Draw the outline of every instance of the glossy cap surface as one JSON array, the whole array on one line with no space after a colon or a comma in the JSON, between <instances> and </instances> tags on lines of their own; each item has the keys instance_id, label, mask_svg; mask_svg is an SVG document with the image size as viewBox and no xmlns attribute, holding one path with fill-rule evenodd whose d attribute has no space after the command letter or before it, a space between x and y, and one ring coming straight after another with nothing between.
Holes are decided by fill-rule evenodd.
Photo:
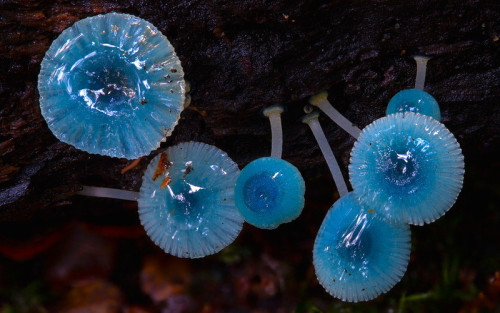
<instances>
[{"instance_id":1,"label":"glossy cap surface","mask_svg":"<svg viewBox=\"0 0 500 313\"><path fill-rule=\"evenodd\" d=\"M371 208L378 214L386 218L390 221L421 225L432 222L447 212L455 202L463 184L464 168L464 158L458 142L453 135L445 126L434 119L423 115L412 113L397 113L376 120L364 129L353 148L349 168L350 180L355 193L363 203Z\"/></svg>"},{"instance_id":2,"label":"glossy cap surface","mask_svg":"<svg viewBox=\"0 0 500 313\"><path fill-rule=\"evenodd\" d=\"M436 100L428 93L424 91L417 89L407 89L399 92L391 98L386 110L387 115L398 113L410 112L417 113L424 115L429 116L439 121L441 120L441 115L439 106Z\"/></svg>"},{"instance_id":3,"label":"glossy cap surface","mask_svg":"<svg viewBox=\"0 0 500 313\"><path fill-rule=\"evenodd\" d=\"M90 153L132 159L149 154L153 150L170 134L177 123L185 101L185 84L183 70L172 46L164 35L152 24L140 18L128 14L111 13L90 17L79 21L61 33L59 37L53 41L42 62L38 82L41 112L53 134L60 140Z\"/></svg>"},{"instance_id":4,"label":"glossy cap surface","mask_svg":"<svg viewBox=\"0 0 500 313\"><path fill-rule=\"evenodd\" d=\"M318 280L321 284L331 295L344 301L356 302L371 300L391 289L402 277L406 271L409 259L411 247L409 226L405 224L397 225L389 224L375 217L374 214L362 207L355 197L353 193L349 193L338 200L327 213L315 240L313 251L313 262Z\"/></svg>"},{"instance_id":5,"label":"glossy cap surface","mask_svg":"<svg viewBox=\"0 0 500 313\"><path fill-rule=\"evenodd\" d=\"M257 227L267 229L273 229L284 223L292 221L300 215L304 206L305 183L298 169L288 162L281 159L269 157L264 157L256 160L248 164L241 172L236 182L235 191L235 204L245 221Z\"/></svg>"},{"instance_id":6,"label":"glossy cap surface","mask_svg":"<svg viewBox=\"0 0 500 313\"><path fill-rule=\"evenodd\" d=\"M155 157L148 167L143 179L138 201L139 209L139 216L142 224L153 241L166 252L178 257L197 258L216 253L234 241L242 228L243 221L234 204L234 185L239 172L237 165L221 150L213 146L196 142L186 142L169 148L163 153Z\"/></svg>"}]
</instances>

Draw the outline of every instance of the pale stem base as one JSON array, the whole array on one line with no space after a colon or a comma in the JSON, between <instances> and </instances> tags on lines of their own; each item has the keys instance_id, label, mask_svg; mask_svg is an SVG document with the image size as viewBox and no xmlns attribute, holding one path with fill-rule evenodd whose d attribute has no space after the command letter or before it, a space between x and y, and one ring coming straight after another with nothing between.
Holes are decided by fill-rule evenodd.
<instances>
[{"instance_id":1,"label":"pale stem base","mask_svg":"<svg viewBox=\"0 0 500 313\"><path fill-rule=\"evenodd\" d=\"M426 66L429 59L429 57L417 56L414 57L414 58L417 64L417 69L415 85L415 89L423 90L424 89L426 73Z\"/></svg>"},{"instance_id":2,"label":"pale stem base","mask_svg":"<svg viewBox=\"0 0 500 313\"><path fill-rule=\"evenodd\" d=\"M338 163L334 155L326 138L317 118L313 118L306 122L310 127L323 155L333 177L335 183L337 187L339 194L341 197L348 193L347 186L343 177Z\"/></svg>"},{"instance_id":3,"label":"pale stem base","mask_svg":"<svg viewBox=\"0 0 500 313\"><path fill-rule=\"evenodd\" d=\"M317 106L327 115L340 127L342 128L352 136L357 139L362 131L359 128L355 126L337 110L330 104L328 100L321 100L323 101L318 101Z\"/></svg>"},{"instance_id":4,"label":"pale stem base","mask_svg":"<svg viewBox=\"0 0 500 313\"><path fill-rule=\"evenodd\" d=\"M94 197L109 198L118 199L122 200L137 201L139 196L139 192L130 191L111 188L100 187L88 186L83 186L82 190L76 193L78 195Z\"/></svg>"},{"instance_id":5,"label":"pale stem base","mask_svg":"<svg viewBox=\"0 0 500 313\"><path fill-rule=\"evenodd\" d=\"M273 113L268 116L270 121L272 137L271 156L272 157L281 159L282 155L282 149L283 137L280 113Z\"/></svg>"}]
</instances>

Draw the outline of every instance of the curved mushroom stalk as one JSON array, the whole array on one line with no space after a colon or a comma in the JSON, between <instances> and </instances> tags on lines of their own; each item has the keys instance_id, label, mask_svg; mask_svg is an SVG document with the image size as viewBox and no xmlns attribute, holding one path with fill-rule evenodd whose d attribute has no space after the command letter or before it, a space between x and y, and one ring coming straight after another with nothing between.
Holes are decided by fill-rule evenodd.
<instances>
[{"instance_id":1,"label":"curved mushroom stalk","mask_svg":"<svg viewBox=\"0 0 500 313\"><path fill-rule=\"evenodd\" d=\"M337 110L330 103L327 98L329 94L325 91L310 98L309 101L310 104L319 108L328 116L339 126L355 138L358 138L361 132L359 128L355 126Z\"/></svg>"},{"instance_id":2,"label":"curved mushroom stalk","mask_svg":"<svg viewBox=\"0 0 500 313\"><path fill-rule=\"evenodd\" d=\"M341 197L347 194L348 192L347 186L341 172L340 168L336 159L330 147L318 120L319 112L315 111L308 114L302 118L302 122L306 124L310 127L323 155L332 175L338 190ZM304 112L309 112L309 108L305 108Z\"/></svg>"},{"instance_id":3,"label":"curved mushroom stalk","mask_svg":"<svg viewBox=\"0 0 500 313\"><path fill-rule=\"evenodd\" d=\"M132 201L136 201L139 197L139 192L110 188L103 187L87 186L84 185L82 190L75 193L78 195L94 197L108 198L124 200Z\"/></svg>"},{"instance_id":4,"label":"curved mushroom stalk","mask_svg":"<svg viewBox=\"0 0 500 313\"><path fill-rule=\"evenodd\" d=\"M429 61L430 57L426 56L420 56L416 55L418 56L414 56L414 58L417 64L417 68L415 85L415 89L423 90L424 88L425 83L426 71L427 62Z\"/></svg>"},{"instance_id":5,"label":"curved mushroom stalk","mask_svg":"<svg viewBox=\"0 0 500 313\"><path fill-rule=\"evenodd\" d=\"M275 105L265 108L262 112L263 115L269 118L271 127L272 138L271 157L280 159L282 155L283 136L281 122L281 113L283 113L285 109L282 105Z\"/></svg>"}]
</instances>

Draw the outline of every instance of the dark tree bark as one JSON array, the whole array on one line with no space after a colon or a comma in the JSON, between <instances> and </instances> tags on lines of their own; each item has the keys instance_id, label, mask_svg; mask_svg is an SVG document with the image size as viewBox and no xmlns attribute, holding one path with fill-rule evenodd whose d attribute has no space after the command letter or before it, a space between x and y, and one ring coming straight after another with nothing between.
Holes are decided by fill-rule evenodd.
<instances>
[{"instance_id":1,"label":"dark tree bark","mask_svg":"<svg viewBox=\"0 0 500 313\"><path fill-rule=\"evenodd\" d=\"M308 188L307 197L309 203L318 202L327 205L333 202L335 189L323 158L308 128L299 122L308 97L322 90L328 90L331 102L346 116L361 127L384 115L386 105L394 93L414 85L415 67L411 54L425 54L433 57L428 66L426 90L438 100L442 111L442 120L456 136L466 156L466 166L487 166L495 161L500 135L500 9L494 1L420 1L416 4L387 1L254 1L174 1L161 5L154 1L2 1L0 16L0 222L27 222L45 227L75 218L101 219L123 213L110 207L122 206L119 202L80 199L73 194L84 184L138 190L143 172L155 152L140 161L139 166L122 175L120 171L129 161L87 154L57 140L49 130L39 110L37 80L41 60L51 43L63 30L82 18L111 11L131 13L152 22L170 39L183 63L186 75L192 86L192 105L183 115L173 134L160 149L182 141L195 140L217 145L224 150L242 167L252 160L270 154L270 133L268 122L259 113L262 108L274 104L285 104L289 110L283 117L284 139L283 158L296 165L302 172ZM326 118L322 118L323 127L346 176L353 139ZM135 211L132 207L125 215L135 222ZM101 210L88 210L93 205Z\"/></svg>"}]
</instances>

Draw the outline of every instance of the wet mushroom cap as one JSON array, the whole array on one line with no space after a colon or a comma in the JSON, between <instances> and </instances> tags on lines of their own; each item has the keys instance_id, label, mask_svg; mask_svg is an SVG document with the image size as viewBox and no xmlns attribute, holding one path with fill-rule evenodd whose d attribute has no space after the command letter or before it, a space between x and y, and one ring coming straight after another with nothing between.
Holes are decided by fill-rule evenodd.
<instances>
[{"instance_id":1,"label":"wet mushroom cap","mask_svg":"<svg viewBox=\"0 0 500 313\"><path fill-rule=\"evenodd\" d=\"M166 252L178 257L197 258L216 253L234 241L242 228L243 219L235 207L234 202L234 185L239 172L237 165L231 160L225 152L213 146L196 142L187 142L170 147L152 160L143 177L138 203L140 220L146 231L153 241Z\"/></svg>"},{"instance_id":2,"label":"wet mushroom cap","mask_svg":"<svg viewBox=\"0 0 500 313\"><path fill-rule=\"evenodd\" d=\"M436 100L428 93L424 91L417 89L407 89L399 92L391 98L387 107L386 111L386 115L397 113L411 112L429 116L439 121L441 120L441 115L439 106Z\"/></svg>"},{"instance_id":3,"label":"wet mushroom cap","mask_svg":"<svg viewBox=\"0 0 500 313\"><path fill-rule=\"evenodd\" d=\"M241 172L236 182L235 189L235 204L245 221L257 227L267 229L273 229L284 223L292 221L300 215L304 206L305 183L298 169L287 161L271 157L264 157L256 160L248 164Z\"/></svg>"},{"instance_id":4,"label":"wet mushroom cap","mask_svg":"<svg viewBox=\"0 0 500 313\"><path fill-rule=\"evenodd\" d=\"M353 148L349 168L350 180L355 193L363 203L371 208L378 214L391 221L421 225L432 222L447 212L455 202L463 184L464 166L464 159L459 144L451 132L442 124L430 117L413 113L397 113L376 120L364 129Z\"/></svg>"},{"instance_id":5,"label":"wet mushroom cap","mask_svg":"<svg viewBox=\"0 0 500 313\"><path fill-rule=\"evenodd\" d=\"M110 13L91 17L79 21L61 33L59 37L53 41L42 62L38 82L41 112L53 134L60 140L90 153L132 159L149 154L153 150L172 132L178 121L185 99L185 85L183 69L173 47L164 35L153 24L129 14Z\"/></svg>"},{"instance_id":6,"label":"wet mushroom cap","mask_svg":"<svg viewBox=\"0 0 500 313\"><path fill-rule=\"evenodd\" d=\"M360 204L352 192L338 200L328 212L322 224L315 240L313 251L313 262L317 277L320 283L331 295L344 301L356 302L371 300L391 289L402 277L406 271L409 259L411 247L410 238L410 230L407 224L389 224L375 217L374 213Z\"/></svg>"}]
</instances>

